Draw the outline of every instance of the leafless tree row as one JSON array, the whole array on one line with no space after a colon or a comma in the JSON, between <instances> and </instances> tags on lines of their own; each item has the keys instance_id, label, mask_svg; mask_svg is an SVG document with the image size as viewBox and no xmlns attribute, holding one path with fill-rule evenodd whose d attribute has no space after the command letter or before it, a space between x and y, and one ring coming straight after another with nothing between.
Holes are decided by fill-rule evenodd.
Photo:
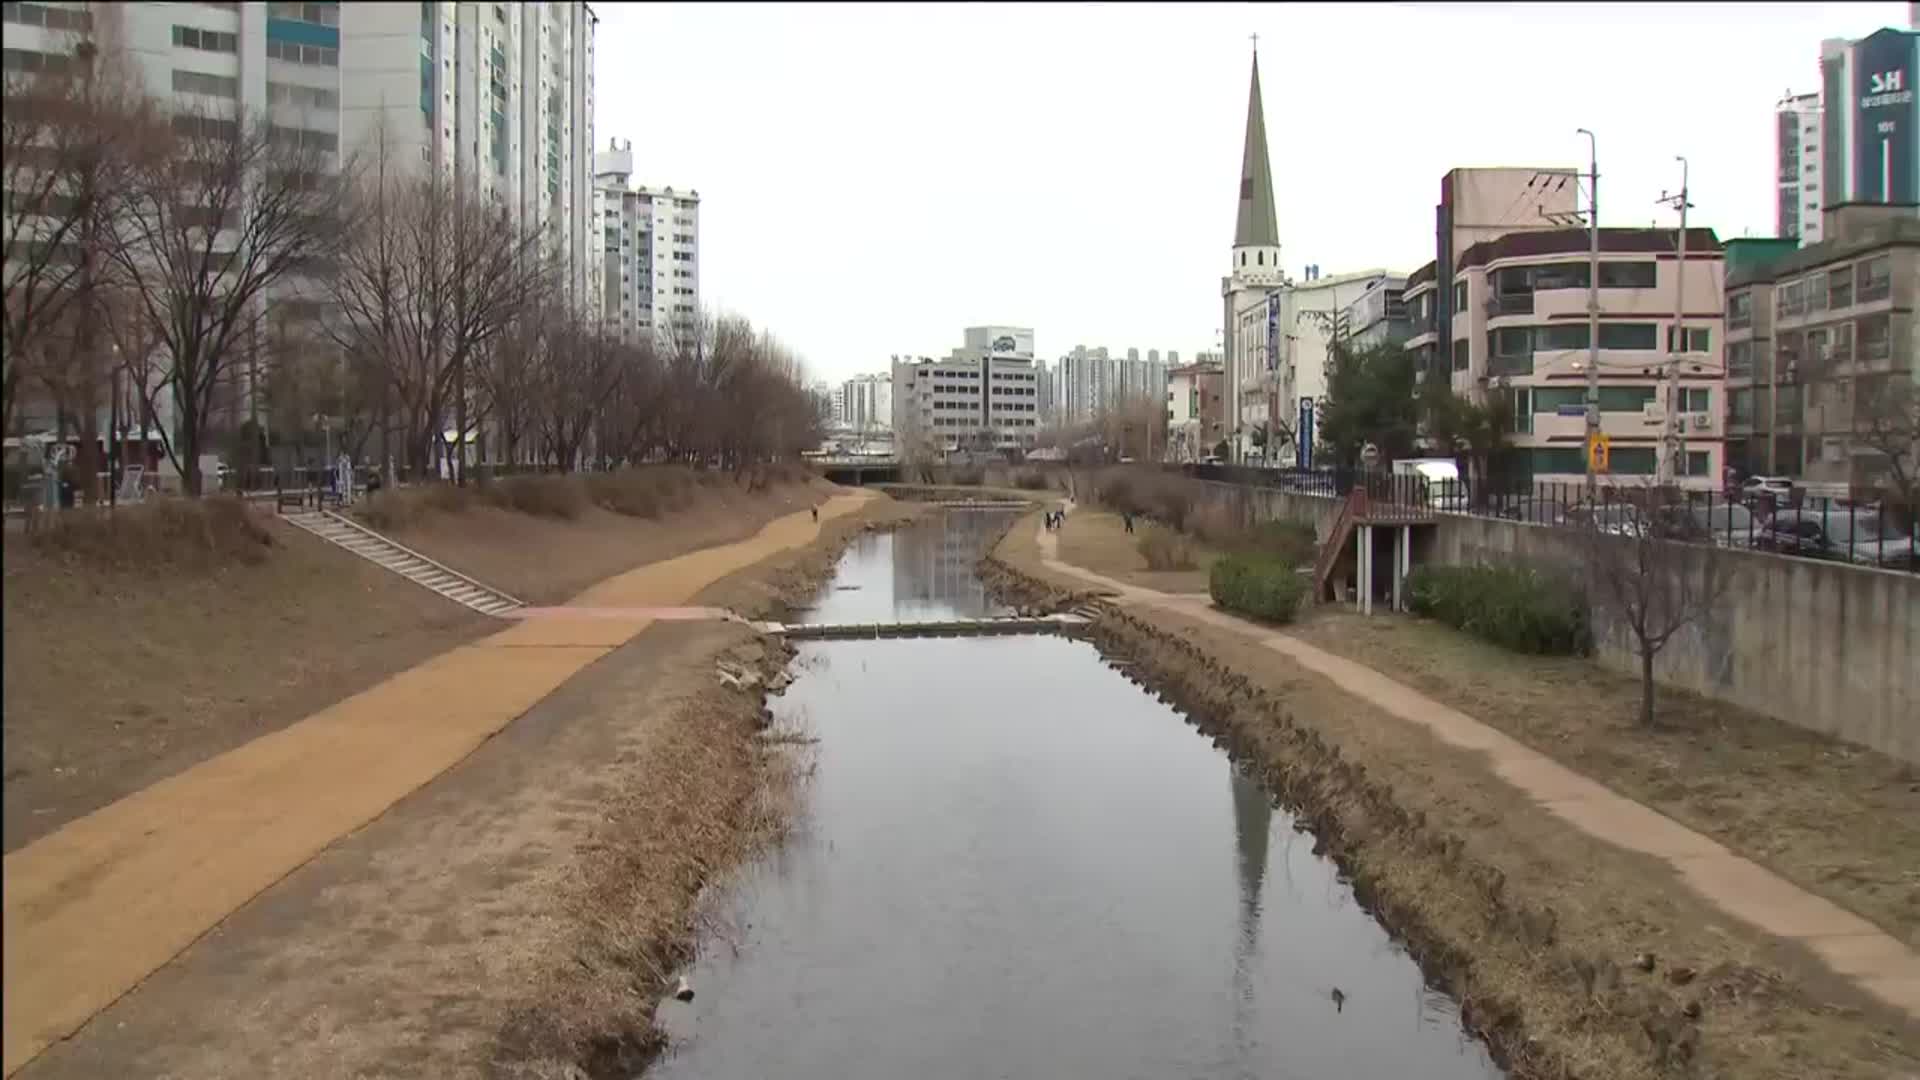
<instances>
[{"instance_id":1,"label":"leafless tree row","mask_svg":"<svg viewBox=\"0 0 1920 1080\"><path fill-rule=\"evenodd\" d=\"M403 166L382 138L354 157L239 109L191 112L148 99L120 61L82 43L60 71L8 72L5 85L4 430L15 433L23 400L45 400L82 447L81 476L95 475L101 411L110 403L123 428L154 433L191 494L203 489L202 454L256 457L254 442L311 445L313 431L352 456L394 460L422 476L447 461L456 476L469 458L573 468L665 459L741 466L796 452L817 442L817 425L795 356L739 317L697 316L663 334L653 327L604 327L597 299L569 288L559 236L433 170Z\"/></svg>"}]
</instances>

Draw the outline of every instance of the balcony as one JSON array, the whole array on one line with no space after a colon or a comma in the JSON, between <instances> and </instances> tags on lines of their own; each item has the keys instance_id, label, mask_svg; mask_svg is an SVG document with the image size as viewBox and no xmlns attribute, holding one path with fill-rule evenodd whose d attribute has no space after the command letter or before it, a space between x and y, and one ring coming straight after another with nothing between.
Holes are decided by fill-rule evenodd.
<instances>
[{"instance_id":1,"label":"balcony","mask_svg":"<svg viewBox=\"0 0 1920 1080\"><path fill-rule=\"evenodd\" d=\"M1534 313L1534 295L1531 291L1522 293L1504 293L1488 299L1487 306L1488 317L1496 317L1516 315L1529 315Z\"/></svg>"}]
</instances>

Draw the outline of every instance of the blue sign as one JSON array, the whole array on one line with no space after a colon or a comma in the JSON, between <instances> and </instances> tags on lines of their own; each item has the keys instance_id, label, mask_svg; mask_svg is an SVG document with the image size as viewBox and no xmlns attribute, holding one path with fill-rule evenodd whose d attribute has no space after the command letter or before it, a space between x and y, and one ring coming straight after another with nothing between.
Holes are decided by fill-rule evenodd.
<instances>
[{"instance_id":1,"label":"blue sign","mask_svg":"<svg viewBox=\"0 0 1920 1080\"><path fill-rule=\"evenodd\" d=\"M1267 301L1267 346L1266 369L1270 371L1277 369L1279 353L1278 345L1279 335L1279 294L1269 294Z\"/></svg>"},{"instance_id":2,"label":"blue sign","mask_svg":"<svg viewBox=\"0 0 1920 1080\"><path fill-rule=\"evenodd\" d=\"M1556 414L1561 417L1584 417L1587 411L1585 404L1569 405L1562 404L1556 407Z\"/></svg>"},{"instance_id":3,"label":"blue sign","mask_svg":"<svg viewBox=\"0 0 1920 1080\"><path fill-rule=\"evenodd\" d=\"M1296 466L1303 469L1312 468L1312 450L1314 439L1314 402L1312 397L1301 397L1299 404L1299 411L1297 425Z\"/></svg>"},{"instance_id":4,"label":"blue sign","mask_svg":"<svg viewBox=\"0 0 1920 1080\"><path fill-rule=\"evenodd\" d=\"M1920 35L1888 27L1858 42L1854 52L1854 105L1850 119L1854 136L1854 198L1861 202L1912 203L1920 198L1920 116Z\"/></svg>"}]
</instances>

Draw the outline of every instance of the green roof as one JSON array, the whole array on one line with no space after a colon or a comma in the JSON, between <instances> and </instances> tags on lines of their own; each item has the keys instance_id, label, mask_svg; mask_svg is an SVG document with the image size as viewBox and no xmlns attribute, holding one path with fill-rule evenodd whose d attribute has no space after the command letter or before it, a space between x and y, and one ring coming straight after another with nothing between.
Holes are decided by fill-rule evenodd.
<instances>
[{"instance_id":1,"label":"green roof","mask_svg":"<svg viewBox=\"0 0 1920 1080\"><path fill-rule=\"evenodd\" d=\"M1253 61L1234 247L1258 246L1277 247L1279 243L1276 214L1261 97L1257 56L1256 51Z\"/></svg>"}]
</instances>

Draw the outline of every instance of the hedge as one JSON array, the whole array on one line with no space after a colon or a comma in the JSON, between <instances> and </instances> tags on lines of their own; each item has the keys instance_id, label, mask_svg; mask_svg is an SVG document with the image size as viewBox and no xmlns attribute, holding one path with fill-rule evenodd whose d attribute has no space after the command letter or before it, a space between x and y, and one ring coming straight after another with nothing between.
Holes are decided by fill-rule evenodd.
<instances>
[{"instance_id":1,"label":"hedge","mask_svg":"<svg viewBox=\"0 0 1920 1080\"><path fill-rule=\"evenodd\" d=\"M1291 622L1308 590L1307 582L1289 562L1256 555L1235 554L1222 557L1213 563L1209 577L1209 592L1215 604L1225 609L1275 623Z\"/></svg>"},{"instance_id":2,"label":"hedge","mask_svg":"<svg viewBox=\"0 0 1920 1080\"><path fill-rule=\"evenodd\" d=\"M1581 594L1566 580L1533 570L1508 567L1453 566L1419 566L1408 577L1412 611L1437 620L1512 651L1531 654L1584 655L1591 646L1586 608Z\"/></svg>"}]
</instances>

